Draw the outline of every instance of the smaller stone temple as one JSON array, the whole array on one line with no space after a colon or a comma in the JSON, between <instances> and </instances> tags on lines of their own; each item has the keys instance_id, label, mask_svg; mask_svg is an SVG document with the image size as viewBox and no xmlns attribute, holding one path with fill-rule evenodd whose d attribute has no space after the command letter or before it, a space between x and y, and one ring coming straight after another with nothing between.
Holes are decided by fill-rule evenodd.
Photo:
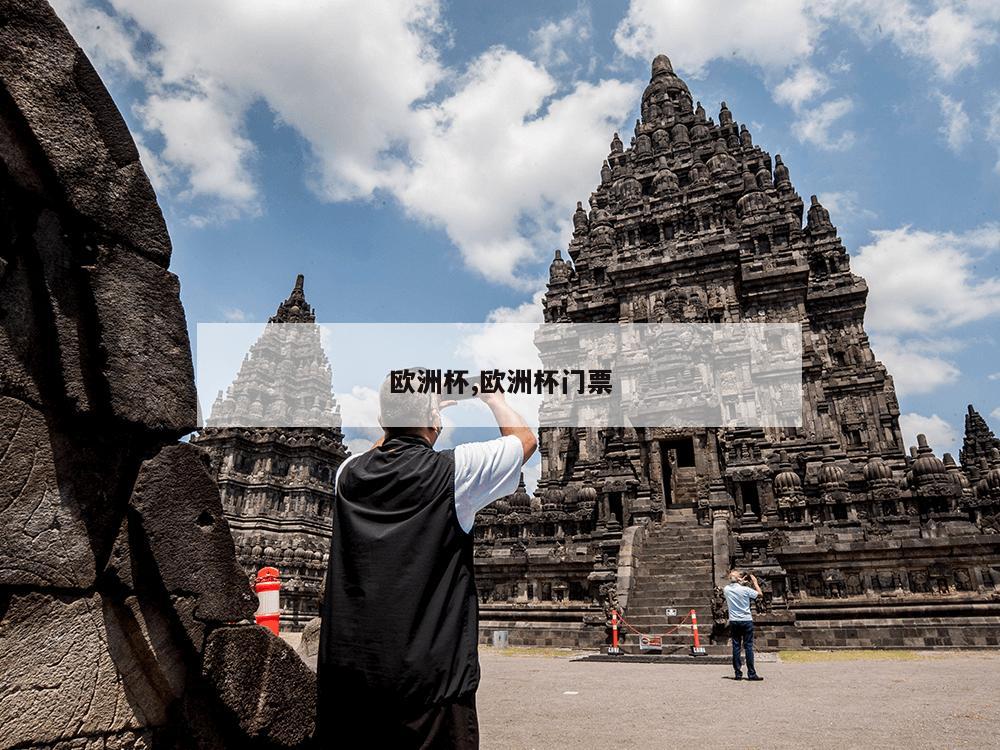
<instances>
[{"instance_id":1,"label":"smaller stone temple","mask_svg":"<svg viewBox=\"0 0 1000 750\"><path fill-rule=\"evenodd\" d=\"M349 453L344 445L339 408L332 394L331 367L323 350L314 311L304 296L304 277L300 274L289 297L281 303L247 356L235 380L224 395L220 391L204 428L190 440L208 452L234 539L238 561L251 577L263 566L277 567L282 576L282 629L300 630L309 619L318 615L318 604L328 556L336 469ZM329 427L232 427L244 421L255 424L325 424ZM268 399L267 390L280 381L285 400Z\"/></svg>"},{"instance_id":2,"label":"smaller stone temple","mask_svg":"<svg viewBox=\"0 0 1000 750\"><path fill-rule=\"evenodd\" d=\"M985 478L988 473L993 450L1000 449L1000 439L995 436L982 416L975 410L973 406L969 404L965 420L965 432L963 444L959 454L960 462L973 486Z\"/></svg>"}]
</instances>

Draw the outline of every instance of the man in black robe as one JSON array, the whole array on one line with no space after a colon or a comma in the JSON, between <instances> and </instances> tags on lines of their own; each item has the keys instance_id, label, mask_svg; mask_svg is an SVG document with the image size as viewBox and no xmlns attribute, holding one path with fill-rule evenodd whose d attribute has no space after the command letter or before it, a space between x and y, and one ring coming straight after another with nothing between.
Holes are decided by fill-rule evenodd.
<instances>
[{"instance_id":1,"label":"man in black robe","mask_svg":"<svg viewBox=\"0 0 1000 750\"><path fill-rule=\"evenodd\" d=\"M324 595L318 669L318 747L367 747L397 750L441 748L479 748L475 693L479 682L478 643L478 601L474 579L472 527L477 510L516 490L523 464L538 446L534 433L500 393L480 394L500 426L501 438L435 452L433 446L441 432L441 409L453 402L441 402L435 394L393 393L388 378L380 390L380 420L385 434L369 451L346 459L337 473L331 551Z\"/></svg>"}]
</instances>

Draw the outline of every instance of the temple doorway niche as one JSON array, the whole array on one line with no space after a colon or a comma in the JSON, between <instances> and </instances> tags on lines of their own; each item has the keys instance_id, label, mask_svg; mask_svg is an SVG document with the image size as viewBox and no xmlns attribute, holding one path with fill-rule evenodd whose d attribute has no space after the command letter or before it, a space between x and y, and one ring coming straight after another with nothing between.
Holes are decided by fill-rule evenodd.
<instances>
[{"instance_id":1,"label":"temple doorway niche","mask_svg":"<svg viewBox=\"0 0 1000 750\"><path fill-rule=\"evenodd\" d=\"M612 521L617 521L618 526L623 526L623 501L621 492L610 492L608 495L609 517L608 521L610 526Z\"/></svg>"},{"instance_id":2,"label":"temple doorway niche","mask_svg":"<svg viewBox=\"0 0 1000 750\"><path fill-rule=\"evenodd\" d=\"M759 491L756 481L742 481L740 484L741 497L745 514L749 508L757 518L761 518L761 511Z\"/></svg>"},{"instance_id":3,"label":"temple doorway niche","mask_svg":"<svg viewBox=\"0 0 1000 750\"><path fill-rule=\"evenodd\" d=\"M673 505L693 503L696 498L691 495L695 477L696 465L693 437L682 437L673 439L661 440L659 444L661 472L661 481L663 492L664 507L669 507Z\"/></svg>"}]
</instances>

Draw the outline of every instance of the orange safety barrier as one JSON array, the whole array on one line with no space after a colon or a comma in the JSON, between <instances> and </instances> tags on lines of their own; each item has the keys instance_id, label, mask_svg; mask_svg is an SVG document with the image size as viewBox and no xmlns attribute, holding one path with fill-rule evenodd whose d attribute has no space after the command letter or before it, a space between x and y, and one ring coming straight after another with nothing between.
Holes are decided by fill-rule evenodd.
<instances>
[{"instance_id":1,"label":"orange safety barrier","mask_svg":"<svg viewBox=\"0 0 1000 750\"><path fill-rule=\"evenodd\" d=\"M690 609L690 616L692 624L693 636L693 644L691 651L692 656L705 655L707 652L705 648L700 645L699 635L698 630L696 609Z\"/></svg>"},{"instance_id":2,"label":"orange safety barrier","mask_svg":"<svg viewBox=\"0 0 1000 750\"><path fill-rule=\"evenodd\" d=\"M617 655L622 653L619 647L619 636L618 613L616 609L612 609L611 614L612 644L608 650L608 655Z\"/></svg>"},{"instance_id":3,"label":"orange safety barrier","mask_svg":"<svg viewBox=\"0 0 1000 750\"><path fill-rule=\"evenodd\" d=\"M256 623L271 630L276 636L280 632L280 574L277 568L265 567L258 571L254 587L258 597L259 604L255 617Z\"/></svg>"},{"instance_id":4,"label":"orange safety barrier","mask_svg":"<svg viewBox=\"0 0 1000 750\"><path fill-rule=\"evenodd\" d=\"M654 636L640 631L631 625L623 615L613 608L611 621L612 629L612 645L608 650L608 654L621 654L619 639L620 626L624 626L629 631L640 638L640 642L646 638L655 640L659 638L662 645L662 637L676 633L679 629L686 626L689 616L687 616L679 623L659 636ZM703 647L699 653L705 653ZM691 614L694 614L694 610L691 610Z\"/></svg>"}]
</instances>

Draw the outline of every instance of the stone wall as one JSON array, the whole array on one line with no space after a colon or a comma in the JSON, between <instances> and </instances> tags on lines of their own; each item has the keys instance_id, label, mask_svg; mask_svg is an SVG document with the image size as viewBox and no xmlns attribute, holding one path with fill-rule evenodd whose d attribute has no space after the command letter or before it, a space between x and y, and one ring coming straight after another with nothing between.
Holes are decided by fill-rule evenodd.
<instances>
[{"instance_id":1,"label":"stone wall","mask_svg":"<svg viewBox=\"0 0 1000 750\"><path fill-rule=\"evenodd\" d=\"M252 623L256 600L238 563L217 490L200 450L176 441L195 427L196 407L190 349L177 278L167 270L171 248L165 224L131 136L95 70L44 0L0 0L0 531L0 748L167 748L304 747L312 732L316 687L311 673L284 643Z\"/></svg>"},{"instance_id":2,"label":"stone wall","mask_svg":"<svg viewBox=\"0 0 1000 750\"><path fill-rule=\"evenodd\" d=\"M581 607L551 608L546 609L534 606L517 609L495 607L481 608L479 627L479 642L483 645L492 645L494 631L507 631L508 645L523 647L545 647L583 649L599 649L608 641L607 631L603 624L603 614L595 614L588 608Z\"/></svg>"}]
</instances>

